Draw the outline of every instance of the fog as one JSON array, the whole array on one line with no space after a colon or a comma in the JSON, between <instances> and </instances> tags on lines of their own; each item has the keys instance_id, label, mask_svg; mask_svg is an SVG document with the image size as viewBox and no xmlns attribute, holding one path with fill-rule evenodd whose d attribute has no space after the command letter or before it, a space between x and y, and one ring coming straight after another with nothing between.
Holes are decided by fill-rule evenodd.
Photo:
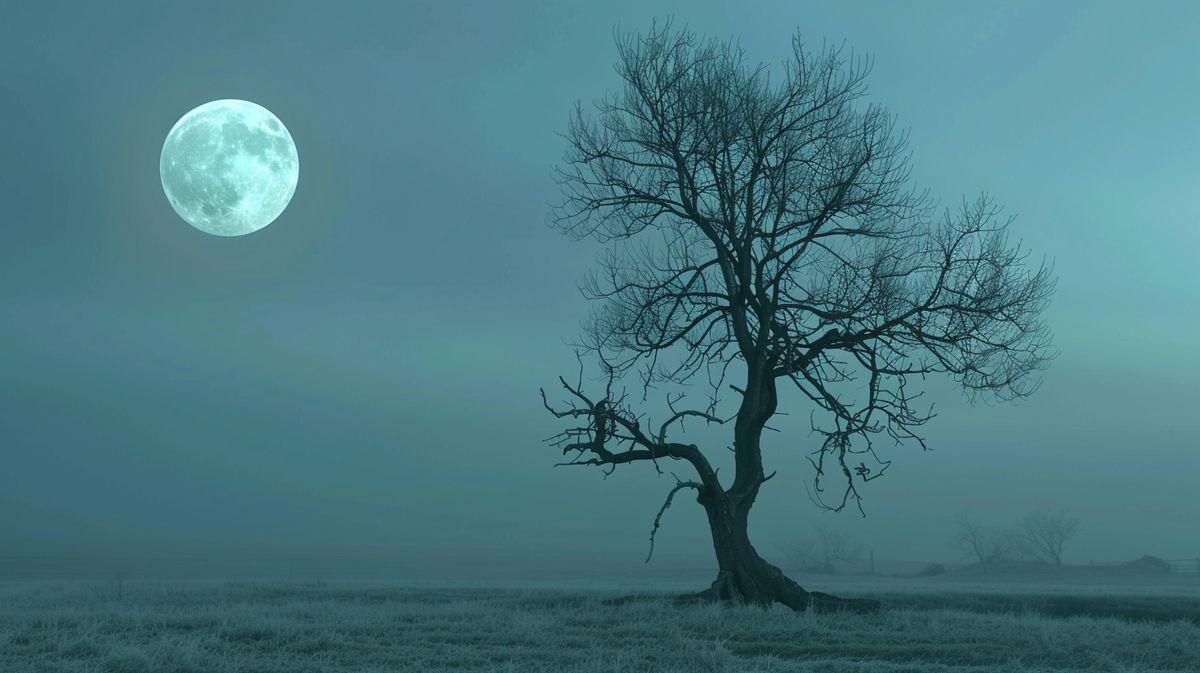
<instances>
[{"instance_id":1,"label":"fog","mask_svg":"<svg viewBox=\"0 0 1200 673\"><path fill-rule=\"evenodd\" d=\"M764 440L768 481L750 520L756 546L768 559L821 524L843 530L882 561L961 561L950 545L956 512L1005 526L1031 511L1070 509L1083 523L1063 556L1068 563L1198 557L1200 446L1200 278L1195 271L1200 242L1200 91L1194 86L1200 6L1188 4L1029 3L643 2L229 3L7 4L0 22L0 189L5 237L0 247L0 574L49 575L124 568L145 574L277 574L458 578L669 574L716 567L704 513L685 492L664 516L653 562L645 564L650 526L674 480L645 465L622 466L607 478L597 469L553 466L561 454L542 441L562 428L543 408L538 391L577 371L570 341L589 309L577 288L599 249L564 238L544 224L570 108L615 88L613 26L636 31L669 14L701 33L738 38L753 59L778 64L798 29L809 43L840 42L874 58L870 100L887 106L909 132L914 180L951 207L986 190L1014 216L1013 237L1053 264L1060 283L1047 317L1059 352L1036 395L1018 404L970 404L944 379L924 383L938 414L924 432L930 447L887 447L891 470L863 489L865 511L824 512L809 500L809 409L795 399ZM300 153L300 186L282 218L257 234L231 239L203 235L175 216L158 183L158 157L166 133L184 112L218 97L250 99L272 110L288 126ZM730 437L698 425L688 436L720 462Z\"/></svg>"}]
</instances>

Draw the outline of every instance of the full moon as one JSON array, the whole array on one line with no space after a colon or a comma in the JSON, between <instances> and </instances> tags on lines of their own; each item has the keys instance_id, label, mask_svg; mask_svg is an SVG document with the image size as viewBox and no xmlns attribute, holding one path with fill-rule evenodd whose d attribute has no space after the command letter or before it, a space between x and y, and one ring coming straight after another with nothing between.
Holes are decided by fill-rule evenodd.
<instances>
[{"instance_id":1,"label":"full moon","mask_svg":"<svg viewBox=\"0 0 1200 673\"><path fill-rule=\"evenodd\" d=\"M267 109L249 101L226 99L206 103L184 114L168 132L160 157L160 176L164 191L174 210L186 221L199 230L218 236L240 236L263 229L283 212L295 193L299 170L297 150L290 134L279 119Z\"/></svg>"}]
</instances>

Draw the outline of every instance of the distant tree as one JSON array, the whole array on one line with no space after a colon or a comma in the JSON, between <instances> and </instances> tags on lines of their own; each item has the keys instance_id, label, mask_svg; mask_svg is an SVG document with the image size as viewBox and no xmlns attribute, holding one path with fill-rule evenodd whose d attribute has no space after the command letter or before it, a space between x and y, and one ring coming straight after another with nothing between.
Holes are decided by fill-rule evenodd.
<instances>
[{"instance_id":1,"label":"distant tree","mask_svg":"<svg viewBox=\"0 0 1200 673\"><path fill-rule=\"evenodd\" d=\"M124 570L118 570L113 573L113 576L111 581L114 586L116 599L121 601L123 598L123 589L128 576L128 571Z\"/></svg>"},{"instance_id":2,"label":"distant tree","mask_svg":"<svg viewBox=\"0 0 1200 673\"><path fill-rule=\"evenodd\" d=\"M967 512L959 512L955 518L955 528L952 546L976 562L986 564L1019 558L1023 555L1020 537L1016 531L1005 529L982 523L971 518Z\"/></svg>"},{"instance_id":3,"label":"distant tree","mask_svg":"<svg viewBox=\"0 0 1200 673\"><path fill-rule=\"evenodd\" d=\"M854 544L849 535L831 527L822 525L815 528L815 536L811 539L794 543L783 548L783 553L795 566L810 572L833 574L837 572L836 563L851 563L860 559L863 553L862 547Z\"/></svg>"},{"instance_id":4,"label":"distant tree","mask_svg":"<svg viewBox=\"0 0 1200 673\"><path fill-rule=\"evenodd\" d=\"M618 35L616 69L622 88L598 101L593 115L578 104L565 134L565 164L555 169L565 198L552 212L551 223L575 239L592 238L608 247L582 288L595 307L577 345L582 371L574 383L560 377L563 401L542 403L569 427L551 440L574 465L592 465L610 473L622 464L679 461L691 474L676 479L655 519L650 541L674 495L693 489L707 516L719 569L713 584L694 598L821 608L871 609L872 605L806 591L761 557L748 538L748 515L769 475L764 469L762 434L779 409L781 383L812 409L812 498L818 506L841 511L849 502L861 510L860 487L881 475L891 463L876 455L878 439L925 444L917 432L934 414L917 406L919 385L929 374L948 374L968 393L1012 400L1036 389L1035 373L1050 360L1049 331L1040 318L1055 285L1048 269L1009 244L998 208L986 197L936 217L931 199L910 186L906 141L884 108L863 102L869 63L833 47L812 54L797 37L780 73L749 61L736 42L701 38L667 24L642 35ZM685 421L732 425L733 474L722 480L705 450L677 435ZM593 357L601 373L594 391L584 390L583 356ZM643 407L652 393L665 396L657 424ZM698 403L684 403L698 383L707 384ZM830 500L825 493L830 476L841 483Z\"/></svg>"},{"instance_id":5,"label":"distant tree","mask_svg":"<svg viewBox=\"0 0 1200 673\"><path fill-rule=\"evenodd\" d=\"M1079 518L1071 516L1068 510L1062 510L1058 512L1039 511L1021 518L1018 522L1022 540L1031 554L1037 559L1057 565L1062 565L1061 556L1065 543L1075 536L1081 522Z\"/></svg>"}]
</instances>

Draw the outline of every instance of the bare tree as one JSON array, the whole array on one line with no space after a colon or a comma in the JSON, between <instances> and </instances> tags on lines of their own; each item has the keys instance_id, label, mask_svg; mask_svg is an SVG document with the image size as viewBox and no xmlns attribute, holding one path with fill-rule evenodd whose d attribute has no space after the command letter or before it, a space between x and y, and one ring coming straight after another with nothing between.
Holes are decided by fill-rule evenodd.
<instances>
[{"instance_id":1,"label":"bare tree","mask_svg":"<svg viewBox=\"0 0 1200 673\"><path fill-rule=\"evenodd\" d=\"M961 512L955 516L955 531L952 543L953 547L978 563L985 564L1020 558L1023 554L1018 534L1014 531L984 524L973 519L965 512Z\"/></svg>"},{"instance_id":2,"label":"bare tree","mask_svg":"<svg viewBox=\"0 0 1200 673\"><path fill-rule=\"evenodd\" d=\"M837 572L836 563L852 563L862 557L863 547L854 544L851 537L847 534L831 527L822 525L815 528L814 538L789 545L783 548L783 552L795 566L810 572L833 574Z\"/></svg>"},{"instance_id":3,"label":"bare tree","mask_svg":"<svg viewBox=\"0 0 1200 673\"><path fill-rule=\"evenodd\" d=\"M598 392L585 392L583 371L574 383L561 377L562 401L542 403L569 426L551 440L574 465L596 465L607 473L629 463L682 462L691 474L676 479L654 525L680 490L694 490L707 515L719 569L714 583L695 598L770 603L777 600L794 608L872 607L804 590L756 552L747 533L748 516L762 485L774 475L764 471L761 435L778 411L781 383L810 404L812 429L819 439L809 456L815 471L810 494L818 505L839 511L851 502L861 510L860 487L883 473L890 463L877 455L877 439L925 444L917 432L934 414L918 407L914 385L932 373L948 374L969 393L1008 399L1030 395L1050 357L1049 332L1040 317L1054 283L1045 265L1027 265L1025 253L1009 245L997 207L986 197L936 217L930 199L909 186L906 142L883 107L863 102L869 62L833 47L812 54L797 37L780 73L749 62L737 44L705 38L658 24L645 34L617 36L617 69L623 87L597 101L593 113L577 104L565 136L569 148L556 172L565 198L551 213L551 223L573 238L595 238L607 249L581 288L595 307L576 346L599 365ZM733 478L721 479L707 452L678 434L687 420L732 425ZM697 405L684 397L698 382L707 384ZM666 396L652 424L650 394ZM827 498L830 477L841 485Z\"/></svg>"},{"instance_id":4,"label":"bare tree","mask_svg":"<svg viewBox=\"0 0 1200 673\"><path fill-rule=\"evenodd\" d=\"M1040 560L1062 566L1061 556L1065 543L1074 537L1081 522L1079 518L1071 516L1068 510L1062 510L1058 512L1039 511L1021 518L1018 523L1022 538L1029 551Z\"/></svg>"}]
</instances>

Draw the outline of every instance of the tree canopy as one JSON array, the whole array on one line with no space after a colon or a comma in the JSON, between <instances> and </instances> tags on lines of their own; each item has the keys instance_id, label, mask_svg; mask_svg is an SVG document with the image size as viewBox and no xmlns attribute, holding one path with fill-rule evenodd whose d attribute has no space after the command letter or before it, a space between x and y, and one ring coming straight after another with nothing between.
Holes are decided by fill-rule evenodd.
<instances>
[{"instance_id":1,"label":"tree canopy","mask_svg":"<svg viewBox=\"0 0 1200 673\"><path fill-rule=\"evenodd\" d=\"M552 213L552 223L570 236L605 242L606 252L583 286L594 307L581 343L614 379L635 371L644 390L691 382L702 373L710 391L704 404L681 413L719 422L719 403L731 390L742 396L758 394L753 385L726 385L732 371L756 381L787 381L813 404L813 429L822 439L812 455L817 493L831 469L845 482L833 508L860 501L857 484L880 475L889 463L875 454L878 436L924 443L917 430L933 416L930 406L918 407L914 383L931 374L948 374L970 394L1009 399L1026 396L1038 386L1033 375L1051 359L1050 332L1040 316L1055 286L1047 265L1030 263L1025 252L1010 243L1000 209L987 195L940 213L926 193L910 186L906 140L885 108L865 100L869 62L835 46L811 53L797 37L780 73L749 61L738 44L702 38L669 25L656 25L647 34L619 36L617 68L623 88L598 100L593 111L577 104L566 134L569 147L556 173L565 197ZM632 429L640 413L607 391L605 398L615 432L605 439L627 442L625 452L596 452L604 441L568 442L585 461L610 464L667 454L665 433L642 435ZM761 459L739 460L737 479L762 480Z\"/></svg>"}]
</instances>

